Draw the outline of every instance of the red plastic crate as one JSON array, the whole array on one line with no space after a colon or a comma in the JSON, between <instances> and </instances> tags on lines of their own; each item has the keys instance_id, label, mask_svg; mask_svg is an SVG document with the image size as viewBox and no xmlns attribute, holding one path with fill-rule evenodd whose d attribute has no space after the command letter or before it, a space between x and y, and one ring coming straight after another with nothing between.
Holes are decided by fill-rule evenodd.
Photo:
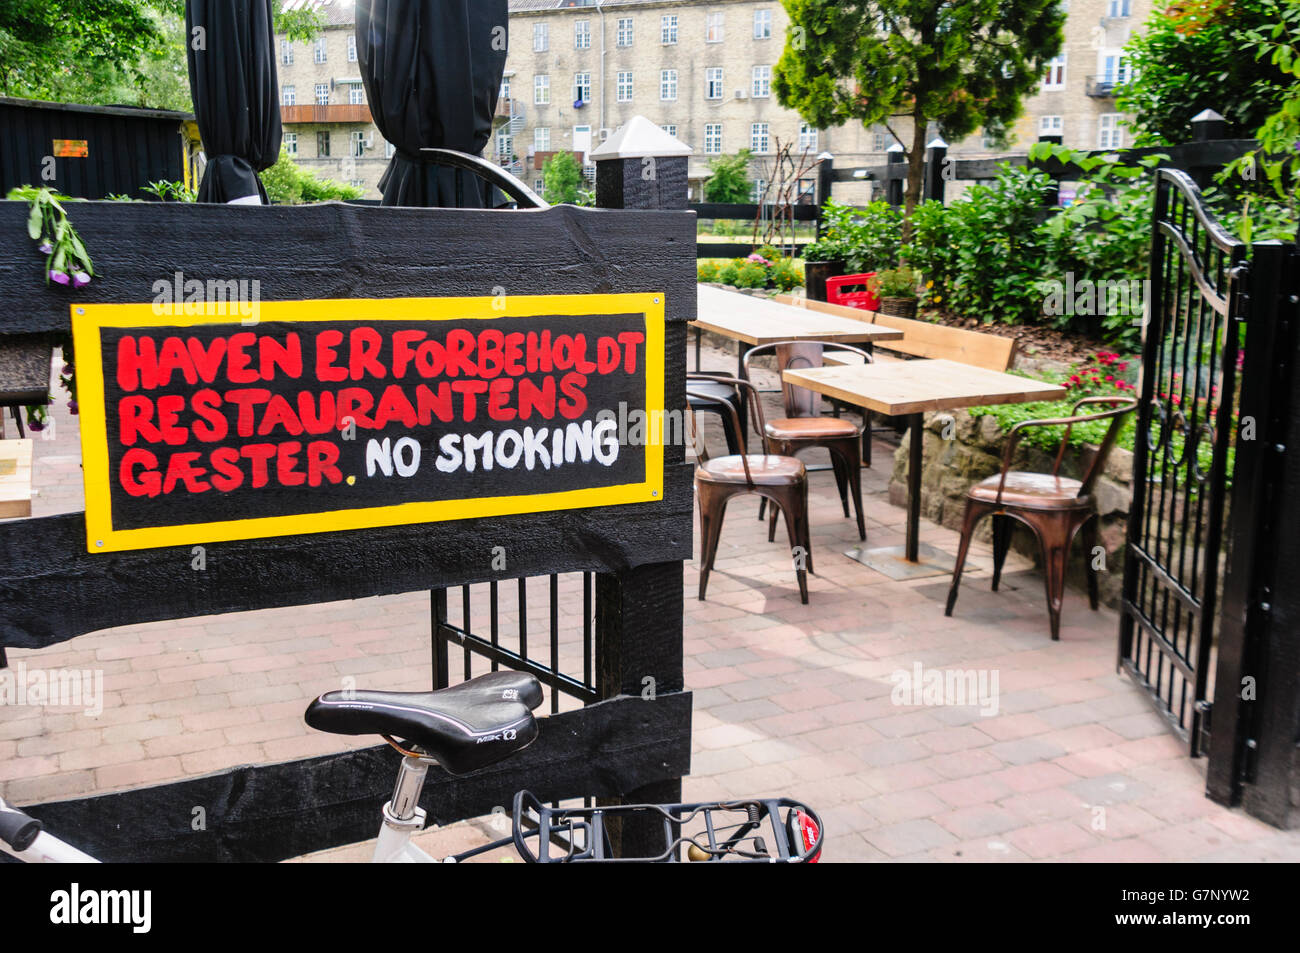
<instances>
[{"instance_id":1,"label":"red plastic crate","mask_svg":"<svg viewBox=\"0 0 1300 953\"><path fill-rule=\"evenodd\" d=\"M836 304L864 310L877 311L880 305L879 297L866 288L867 280L875 276L875 272L840 276L827 279L826 284L828 303Z\"/></svg>"}]
</instances>

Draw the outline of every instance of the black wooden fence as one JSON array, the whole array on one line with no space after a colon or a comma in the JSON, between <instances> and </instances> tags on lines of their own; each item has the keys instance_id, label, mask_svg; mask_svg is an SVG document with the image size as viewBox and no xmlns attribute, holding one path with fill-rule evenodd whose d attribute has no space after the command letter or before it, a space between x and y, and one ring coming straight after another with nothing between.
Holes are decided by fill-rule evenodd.
<instances>
[{"instance_id":1,"label":"black wooden fence","mask_svg":"<svg viewBox=\"0 0 1300 953\"><path fill-rule=\"evenodd\" d=\"M188 546L88 555L84 513L0 522L0 646L38 649L117 625L430 590L435 679L446 684L446 592L465 586L523 587L522 578L587 573L592 671L581 675L584 707L543 718L540 739L514 759L455 781L439 770L431 771L422 804L435 824L487 814L525 786L546 800L588 796L674 802L690 762L691 696L682 689L683 562L692 552L692 472L681 446L665 446L662 502L223 543L206 545L206 570L196 573ZM695 217L683 211L595 211L564 207L507 214L466 210L361 207L339 203L299 207L239 207L178 204L79 203L70 213L96 263L100 277L77 292L47 287L26 227L27 205L0 202L0 338L60 335L69 331L69 303L149 302L155 281L187 276L260 280L263 301L440 296L493 296L505 285L511 295L651 291L666 296L665 408L679 413L684 403L685 328L695 312ZM378 810L391 788L398 756L383 746L289 763L240 767L209 776L103 796L23 806L79 847L106 860L277 860L375 836ZM495 661L539 672L554 691L564 690L547 636ZM509 573L492 571L491 549L508 546ZM207 811L207 830L191 829L192 809L201 804ZM647 676L654 679L653 697L642 697Z\"/></svg>"}]
</instances>

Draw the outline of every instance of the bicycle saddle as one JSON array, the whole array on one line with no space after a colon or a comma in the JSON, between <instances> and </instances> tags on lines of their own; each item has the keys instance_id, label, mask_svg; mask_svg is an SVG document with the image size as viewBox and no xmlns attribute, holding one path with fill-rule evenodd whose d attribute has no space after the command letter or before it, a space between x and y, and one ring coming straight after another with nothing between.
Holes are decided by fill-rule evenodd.
<instances>
[{"instance_id":1,"label":"bicycle saddle","mask_svg":"<svg viewBox=\"0 0 1300 953\"><path fill-rule=\"evenodd\" d=\"M452 774L463 774L490 765L529 745L537 736L538 728L532 712L543 700L540 682L531 674L501 671L484 675L445 689L429 692L339 691L325 693L311 703L304 716L308 726L326 732L351 735L375 734L392 736L420 748Z\"/></svg>"}]
</instances>

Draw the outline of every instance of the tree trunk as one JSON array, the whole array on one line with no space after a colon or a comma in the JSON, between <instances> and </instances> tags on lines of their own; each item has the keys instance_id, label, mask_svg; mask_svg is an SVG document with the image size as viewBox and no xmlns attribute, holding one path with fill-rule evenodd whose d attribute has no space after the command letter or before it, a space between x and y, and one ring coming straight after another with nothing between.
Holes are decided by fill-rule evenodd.
<instances>
[{"instance_id":1,"label":"tree trunk","mask_svg":"<svg viewBox=\"0 0 1300 953\"><path fill-rule=\"evenodd\" d=\"M913 112L914 127L911 146L908 156L908 168L904 202L903 244L911 242L912 232L912 214L921 200L924 172L927 127L928 123L918 103Z\"/></svg>"}]
</instances>

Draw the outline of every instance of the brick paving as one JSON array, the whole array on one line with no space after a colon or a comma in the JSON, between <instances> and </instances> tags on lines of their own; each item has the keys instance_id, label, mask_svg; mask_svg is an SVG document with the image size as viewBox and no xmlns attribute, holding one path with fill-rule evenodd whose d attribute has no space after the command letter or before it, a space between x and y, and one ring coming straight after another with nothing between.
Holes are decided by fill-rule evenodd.
<instances>
[{"instance_id":1,"label":"brick paving","mask_svg":"<svg viewBox=\"0 0 1300 953\"><path fill-rule=\"evenodd\" d=\"M1281 832L1204 798L1204 763L1189 760L1135 687L1114 672L1116 617L1111 611L1090 612L1081 592L1068 592L1059 643L1048 639L1041 575L1012 554L1000 593L989 592L990 549L976 544L954 619L943 617L946 577L894 582L841 555L857 541L852 521L844 519L829 471L810 475L814 565L809 606L800 605L785 543L769 544L754 501L734 501L728 512L707 602L696 601L697 565L686 564L686 681L695 699L693 772L683 783L687 800L779 793L806 800L822 813L828 832L827 861L1003 861L1300 860L1300 832ZM306 757L374 743L312 733L300 719L308 699L342 684L410 691L429 685L429 595L414 594L124 627L95 633L40 652L10 650L11 665L103 671L103 712L97 716L66 708L32 707L0 710L0 795L21 805L165 782L240 765ZM55 410L57 439L36 441L36 516L81 509L78 429L61 404ZM991 705L895 703L896 675L922 671L965 671L997 678L996 713ZM865 512L871 546L902 542L904 511L888 503L887 480L893 447L878 441L876 469L864 471ZM420 841L433 851L452 851L496 835L488 819L422 834ZM562 659L577 658L581 628L577 578L561 583ZM953 553L957 534L923 521L922 540ZM354 845L308 859L364 860L369 845ZM546 600L530 601L530 625L545 627ZM503 594L502 631L510 631L518 614ZM706 348L706 366L730 368L735 361Z\"/></svg>"}]
</instances>

